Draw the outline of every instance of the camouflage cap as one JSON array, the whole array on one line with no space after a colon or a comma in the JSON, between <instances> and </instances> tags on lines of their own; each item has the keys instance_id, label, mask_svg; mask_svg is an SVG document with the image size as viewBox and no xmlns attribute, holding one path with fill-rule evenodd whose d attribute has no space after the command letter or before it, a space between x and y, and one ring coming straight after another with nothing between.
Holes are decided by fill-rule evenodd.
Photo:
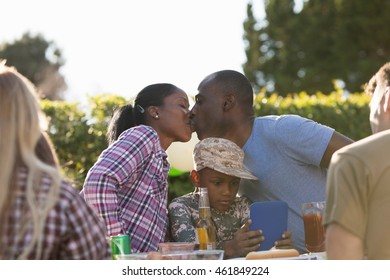
<instances>
[{"instance_id":1,"label":"camouflage cap","mask_svg":"<svg viewBox=\"0 0 390 280\"><path fill-rule=\"evenodd\" d=\"M248 169L246 169L243 163L244 159L244 152L238 145L226 139L220 138L206 138L196 144L193 154L194 162L194 169L197 171L201 170L207 167L209 168L228 175L245 179L258 180Z\"/></svg>"}]
</instances>

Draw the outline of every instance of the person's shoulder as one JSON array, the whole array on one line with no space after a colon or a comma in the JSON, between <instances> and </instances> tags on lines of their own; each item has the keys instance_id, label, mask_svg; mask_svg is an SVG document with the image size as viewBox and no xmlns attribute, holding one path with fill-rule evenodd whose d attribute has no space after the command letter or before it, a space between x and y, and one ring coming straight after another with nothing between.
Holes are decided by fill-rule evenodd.
<instances>
[{"instance_id":1,"label":"person's shoulder","mask_svg":"<svg viewBox=\"0 0 390 280\"><path fill-rule=\"evenodd\" d=\"M266 116L259 116L255 118L254 123L254 131L255 135L259 133L263 136L261 137L265 137L266 134L272 133L277 123L280 116L276 115L268 115Z\"/></svg>"},{"instance_id":2,"label":"person's shoulder","mask_svg":"<svg viewBox=\"0 0 390 280\"><path fill-rule=\"evenodd\" d=\"M281 115L271 115L259 116L255 118L255 121L262 122L269 121L267 122L277 121L281 121L281 120L285 121L292 120L290 121L297 120L306 120L308 119L301 116L292 114L283 114Z\"/></svg>"},{"instance_id":3,"label":"person's shoulder","mask_svg":"<svg viewBox=\"0 0 390 280\"><path fill-rule=\"evenodd\" d=\"M176 198L172 200L168 207L168 211L170 219L183 219L183 217L192 216L198 211L198 201L196 195L192 193L190 193Z\"/></svg>"},{"instance_id":4,"label":"person's shoulder","mask_svg":"<svg viewBox=\"0 0 390 280\"><path fill-rule=\"evenodd\" d=\"M363 158L367 156L369 158L376 154L379 156L383 153L383 147L390 148L390 129L382 132L376 133L350 144L343 147L336 151L334 156L335 158L341 155L352 155L359 156Z\"/></svg>"},{"instance_id":5,"label":"person's shoulder","mask_svg":"<svg viewBox=\"0 0 390 280\"><path fill-rule=\"evenodd\" d=\"M271 123L276 121L281 117L278 115L268 115L264 116L259 116L255 118L255 123L264 123L271 122Z\"/></svg>"},{"instance_id":6,"label":"person's shoulder","mask_svg":"<svg viewBox=\"0 0 390 280\"><path fill-rule=\"evenodd\" d=\"M312 120L300 116L298 115L286 114L284 115L271 115L256 117L255 122L256 125L262 125L270 127L271 126L278 127L283 126L287 127L291 127L295 125L298 125L307 121L312 122Z\"/></svg>"},{"instance_id":7,"label":"person's shoulder","mask_svg":"<svg viewBox=\"0 0 390 280\"><path fill-rule=\"evenodd\" d=\"M175 198L173 200L172 198L171 204L174 203L185 203L189 202L198 201L197 196L194 192L191 192Z\"/></svg>"},{"instance_id":8,"label":"person's shoulder","mask_svg":"<svg viewBox=\"0 0 390 280\"><path fill-rule=\"evenodd\" d=\"M151 126L145 125L139 125L135 127L134 128L140 131L147 132L154 134L158 134L157 133Z\"/></svg>"},{"instance_id":9,"label":"person's shoulder","mask_svg":"<svg viewBox=\"0 0 390 280\"><path fill-rule=\"evenodd\" d=\"M278 123L290 123L288 124L295 123L301 123L308 122L312 122L314 121L308 118L303 117L299 115L289 114L285 114L283 115L279 115L277 119Z\"/></svg>"},{"instance_id":10,"label":"person's shoulder","mask_svg":"<svg viewBox=\"0 0 390 280\"><path fill-rule=\"evenodd\" d=\"M277 135L284 137L290 135L293 137L297 137L298 140L301 137L305 137L314 135L323 136L328 135L328 139L332 134L335 129L332 128L317 122L311 119L303 117L298 115L287 114L285 115L280 115L275 121L274 127Z\"/></svg>"},{"instance_id":11,"label":"person's shoulder","mask_svg":"<svg viewBox=\"0 0 390 280\"><path fill-rule=\"evenodd\" d=\"M357 146L370 145L377 143L388 143L390 139L390 129L384 131L382 131L368 136L349 145L344 147L346 148L349 146L353 147Z\"/></svg>"},{"instance_id":12,"label":"person's shoulder","mask_svg":"<svg viewBox=\"0 0 390 280\"><path fill-rule=\"evenodd\" d=\"M285 139L285 135L294 134L297 130L306 120L306 119L296 115L269 115L267 116L263 116L255 118L253 133L256 137L260 137L264 140L268 139L269 142L274 142L279 140L284 141Z\"/></svg>"},{"instance_id":13,"label":"person's shoulder","mask_svg":"<svg viewBox=\"0 0 390 280\"><path fill-rule=\"evenodd\" d=\"M119 139L122 138L134 137L138 137L142 138L143 137L158 138L158 134L157 133L152 127L145 125L139 125L128 129L122 133Z\"/></svg>"},{"instance_id":14,"label":"person's shoulder","mask_svg":"<svg viewBox=\"0 0 390 280\"><path fill-rule=\"evenodd\" d=\"M161 150L161 148L158 134L152 127L144 125L138 125L140 126L133 127L123 132L120 136L117 141L116 141L109 147L105 150L111 151L122 150L126 151L130 151L129 147L136 147L137 151L144 150Z\"/></svg>"},{"instance_id":15,"label":"person's shoulder","mask_svg":"<svg viewBox=\"0 0 390 280\"><path fill-rule=\"evenodd\" d=\"M192 192L175 198L170 202L169 207L171 209L179 207L193 207L194 205L197 206L198 204L198 198L196 194Z\"/></svg>"}]
</instances>

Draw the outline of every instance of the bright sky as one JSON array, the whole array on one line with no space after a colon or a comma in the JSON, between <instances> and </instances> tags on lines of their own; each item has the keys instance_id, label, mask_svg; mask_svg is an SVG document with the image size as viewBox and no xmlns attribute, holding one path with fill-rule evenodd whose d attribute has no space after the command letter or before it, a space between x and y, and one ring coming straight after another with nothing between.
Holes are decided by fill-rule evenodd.
<instances>
[{"instance_id":1,"label":"bright sky","mask_svg":"<svg viewBox=\"0 0 390 280\"><path fill-rule=\"evenodd\" d=\"M245 50L242 24L246 17L246 7L248 0L122 0L56 0L0 0L0 15L2 23L0 27L0 42L11 42L29 30L33 33L42 33L46 40L53 40L62 51L66 62L61 70L68 85L66 99L80 101L86 94L109 93L119 94L128 98L133 97L146 85L158 82L170 82L180 87L190 95L195 95L200 81L208 74L223 69L233 69L242 72L242 65L245 61ZM263 0L253 0L257 16L262 16Z\"/></svg>"}]
</instances>

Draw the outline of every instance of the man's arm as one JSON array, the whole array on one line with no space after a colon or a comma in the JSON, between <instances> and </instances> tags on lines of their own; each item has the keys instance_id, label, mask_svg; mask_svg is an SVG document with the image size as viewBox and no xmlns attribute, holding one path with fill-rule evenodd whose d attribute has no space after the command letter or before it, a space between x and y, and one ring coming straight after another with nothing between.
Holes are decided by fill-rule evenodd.
<instances>
[{"instance_id":1,"label":"man's arm","mask_svg":"<svg viewBox=\"0 0 390 280\"><path fill-rule=\"evenodd\" d=\"M327 227L326 232L326 246L327 258L333 260L342 259L346 260L363 259L364 255L364 251L363 244L362 240L342 227L337 224L333 223Z\"/></svg>"},{"instance_id":2,"label":"man's arm","mask_svg":"<svg viewBox=\"0 0 390 280\"><path fill-rule=\"evenodd\" d=\"M334 152L341 148L354 142L353 140L335 131L334 132L322 158L321 161L320 165L325 168L328 168L329 166L330 161Z\"/></svg>"}]
</instances>

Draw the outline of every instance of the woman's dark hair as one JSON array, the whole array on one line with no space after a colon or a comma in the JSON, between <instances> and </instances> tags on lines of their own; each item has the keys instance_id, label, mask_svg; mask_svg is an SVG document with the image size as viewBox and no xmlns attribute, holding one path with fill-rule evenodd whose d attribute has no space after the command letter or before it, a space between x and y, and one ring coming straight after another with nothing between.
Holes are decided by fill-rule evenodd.
<instances>
[{"instance_id":1,"label":"woman's dark hair","mask_svg":"<svg viewBox=\"0 0 390 280\"><path fill-rule=\"evenodd\" d=\"M38 158L47 164L54 166L57 166L59 162L54 148L52 142L50 138L46 133L47 132L42 132L41 136L37 143L35 148L35 152Z\"/></svg>"},{"instance_id":2,"label":"woman's dark hair","mask_svg":"<svg viewBox=\"0 0 390 280\"><path fill-rule=\"evenodd\" d=\"M130 128L139 125L147 125L145 113L148 107L153 106L162 106L166 97L174 93L178 88L172 84L166 83L159 83L150 85L144 88L138 93L134 102L134 108L132 105L128 104L119 108L114 111L113 115L108 127L107 134L107 140L109 145L110 145L117 140L121 133Z\"/></svg>"},{"instance_id":3,"label":"woman's dark hair","mask_svg":"<svg viewBox=\"0 0 390 280\"><path fill-rule=\"evenodd\" d=\"M116 140L117 140L120 134L124 131L134 126L132 122L133 118L132 113L133 115L133 107L129 104L127 104L115 110L112 117L107 130L107 135L106 135L109 146L110 145Z\"/></svg>"}]
</instances>

